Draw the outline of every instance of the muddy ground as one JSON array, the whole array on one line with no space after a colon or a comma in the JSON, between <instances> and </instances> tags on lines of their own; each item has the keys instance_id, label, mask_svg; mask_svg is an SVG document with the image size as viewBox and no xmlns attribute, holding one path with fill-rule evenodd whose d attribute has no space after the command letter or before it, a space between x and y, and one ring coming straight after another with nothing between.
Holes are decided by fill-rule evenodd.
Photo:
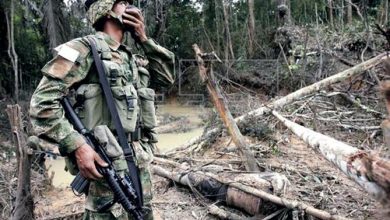
<instances>
[{"instance_id":1,"label":"muddy ground","mask_svg":"<svg viewBox=\"0 0 390 220\"><path fill-rule=\"evenodd\" d=\"M240 127L250 143L263 172L277 172L286 176L290 183L287 191L283 196L290 199L301 201L328 212L353 219L390 219L385 216L385 210L357 185L317 153L307 147L305 143L292 134L276 120L269 117L250 121L252 123ZM312 96L305 97L301 100L286 107L282 113L286 117L304 126L346 142L359 149L370 150L382 153L390 151L384 147L380 130L365 130L360 128L367 126L379 126L384 117L365 112L337 96L327 96L332 92L341 92L354 95L359 102L384 113L385 109L375 79L369 76L352 78L345 84L337 85ZM185 187L175 184L168 180L154 175L153 179L154 187L154 198L152 204L154 208L156 219L216 219L208 214L207 206L214 203L208 200L197 196ZM43 195L36 197L36 219L80 219L83 211L83 198L74 196L72 191L68 188L50 188L42 191ZM216 136L197 147L196 151L188 151L167 157L177 162L189 164L193 167L204 166L204 159L240 159L236 151L226 151L234 145L224 131L222 135ZM178 120L183 120L187 125L177 129L172 129L164 135L171 141L185 136L179 136L180 129L185 129L184 134L189 134L200 127L190 124L194 121L172 115L167 115L161 120L165 126ZM230 107L235 110L234 116L240 115L244 112L258 107L262 103L270 102L269 98L265 98L264 92L260 91L261 96L248 99L247 103L229 103ZM205 122L204 126L212 127L220 122L214 111L209 114L201 112L197 121ZM229 170L244 170L243 164L223 164ZM4 114L0 115L0 123L7 124ZM0 136L9 132L0 127ZM10 141L6 140L1 146L11 146ZM245 215L239 211L229 208L229 210ZM279 219L286 217L281 214ZM170 150L164 147L163 151ZM379 74L380 79L384 78Z\"/></svg>"},{"instance_id":2,"label":"muddy ground","mask_svg":"<svg viewBox=\"0 0 390 220\"><path fill-rule=\"evenodd\" d=\"M262 151L263 157L259 158L259 162L264 165L265 170L278 172L287 176L291 184L288 188L288 192L284 197L305 202L312 205L317 208L326 210L331 213L354 219L384 219L383 211L380 205L373 200L353 182L345 177L344 175L325 160L307 147L303 142L293 136L287 135L289 141L278 145L277 149L268 149L271 151ZM216 219L208 214L206 205L213 202L196 197L188 188L177 185L166 179L157 176L153 176L154 192L153 206L156 219ZM83 213L83 197L76 197L69 188L63 189L54 188L42 196L36 204L36 215L38 219L60 219L72 213ZM231 140L225 137L218 141L216 148L208 151L202 159L208 158L231 159L237 159L237 156L226 155L222 156L214 151L223 152L223 148ZM75 216L80 217L81 214Z\"/></svg>"},{"instance_id":3,"label":"muddy ground","mask_svg":"<svg viewBox=\"0 0 390 220\"><path fill-rule=\"evenodd\" d=\"M313 206L331 213L353 219L386 219L385 212L379 204L370 198L368 194L331 164L315 152L307 147L302 141L288 131L273 119L266 118L267 126L275 132L261 139L248 137L247 139L251 144L263 172L277 172L286 176L290 183L283 197L304 202ZM196 196L187 188L176 184L166 179L153 175L154 198L152 203L156 219L217 219L208 213L207 206L214 202ZM66 216L70 219L81 219L83 208L83 198L74 196L69 188L61 189L53 188L49 191L44 193L43 197L37 200L36 207L36 216L40 219L62 219ZM169 158L180 163L190 164L192 168L203 166L205 159L240 159L236 152L227 149L235 148L230 138L225 134L215 140L211 145L198 148L196 152L174 155ZM233 170L243 170L243 164L225 164L224 166ZM228 210L245 215L239 211L228 208ZM274 219L284 219L282 215Z\"/></svg>"}]
</instances>

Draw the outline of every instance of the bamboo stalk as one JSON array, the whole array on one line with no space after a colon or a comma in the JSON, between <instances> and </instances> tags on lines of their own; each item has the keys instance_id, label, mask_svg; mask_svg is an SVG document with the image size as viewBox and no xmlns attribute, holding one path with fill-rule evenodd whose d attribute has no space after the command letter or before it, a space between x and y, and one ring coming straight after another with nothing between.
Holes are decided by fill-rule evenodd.
<instances>
[{"instance_id":1,"label":"bamboo stalk","mask_svg":"<svg viewBox=\"0 0 390 220\"><path fill-rule=\"evenodd\" d=\"M277 112L273 110L272 114L277 118L288 128L295 134L307 143L310 147L319 152L329 161L335 165L349 177L375 198L381 202L388 201L389 197L388 193L390 190L390 161L382 159L365 151L360 150L347 144L304 127L293 122L285 118Z\"/></svg>"}]
</instances>

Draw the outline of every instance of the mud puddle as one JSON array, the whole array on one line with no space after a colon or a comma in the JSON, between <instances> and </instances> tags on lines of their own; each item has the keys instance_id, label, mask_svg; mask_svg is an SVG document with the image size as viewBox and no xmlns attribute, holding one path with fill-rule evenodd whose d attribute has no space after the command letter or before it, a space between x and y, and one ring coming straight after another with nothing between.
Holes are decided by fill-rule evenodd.
<instances>
[{"instance_id":1,"label":"mud puddle","mask_svg":"<svg viewBox=\"0 0 390 220\"><path fill-rule=\"evenodd\" d=\"M191 124L198 127L187 132L180 132L160 134L159 139L157 146L162 153L176 148L185 143L195 136L202 134L203 128L201 125L202 120L201 120L200 116L208 110L200 106L183 106L175 103L173 104L166 104L158 106L157 113L159 115L171 115L175 117L186 117ZM55 160L47 160L46 164L49 169L49 173L54 172L53 186L59 188L64 188L69 186L74 177L64 170L65 165L64 158L61 157Z\"/></svg>"}]
</instances>

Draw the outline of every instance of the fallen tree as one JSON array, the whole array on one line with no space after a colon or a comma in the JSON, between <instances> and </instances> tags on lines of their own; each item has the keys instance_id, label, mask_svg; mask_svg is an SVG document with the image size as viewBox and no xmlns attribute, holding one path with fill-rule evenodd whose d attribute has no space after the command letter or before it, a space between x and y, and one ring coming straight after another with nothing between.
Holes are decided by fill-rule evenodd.
<instances>
[{"instance_id":1,"label":"fallen tree","mask_svg":"<svg viewBox=\"0 0 390 220\"><path fill-rule=\"evenodd\" d=\"M193 48L198 65L199 70L199 74L201 78L206 85L211 98L216 110L217 110L233 141L238 148L242 159L244 162L247 171L259 171L257 165L256 160L252 152L249 148L249 145L244 138L239 129L232 115L229 110L228 106L225 99L220 90L216 82L211 62L206 62L203 58L204 56L208 56L208 54L204 54L196 44L194 44Z\"/></svg>"},{"instance_id":2,"label":"fallen tree","mask_svg":"<svg viewBox=\"0 0 390 220\"><path fill-rule=\"evenodd\" d=\"M384 60L388 59L389 57L387 53L383 53L377 56L348 69L308 86L298 90L283 97L274 101L266 106L256 109L234 119L238 124L250 118L263 116L265 114L270 113L274 109L280 109L289 104L303 97L314 93L321 90L330 85L341 82L349 78L358 76L373 67L379 64ZM210 130L204 134L193 138L185 144L179 147L178 150L184 150L189 147L216 134L219 130L216 128Z\"/></svg>"},{"instance_id":3,"label":"fallen tree","mask_svg":"<svg viewBox=\"0 0 390 220\"><path fill-rule=\"evenodd\" d=\"M272 110L272 114L277 118L296 135L306 142L310 147L319 152L329 161L335 165L349 177L357 183L367 192L380 201L384 203L389 201L390 185L390 161L379 158L376 154L361 150L327 136L314 131L295 123L287 119L277 112Z\"/></svg>"},{"instance_id":4,"label":"fallen tree","mask_svg":"<svg viewBox=\"0 0 390 220\"><path fill-rule=\"evenodd\" d=\"M306 87L302 88L279 99L273 102L267 106L254 110L246 114L235 119L238 122L242 121L250 116L254 116L258 117L270 112L275 109L279 109L284 107L286 105L298 100L303 97L314 93L328 86L336 83L341 82L349 78L357 76L363 73L367 70L377 65L383 61L383 60L388 58L387 53L383 53L371 59L361 63L353 67L315 83Z\"/></svg>"},{"instance_id":5,"label":"fallen tree","mask_svg":"<svg viewBox=\"0 0 390 220\"><path fill-rule=\"evenodd\" d=\"M202 186L204 189L205 182L214 183L214 187L218 186L220 190L214 191L214 194L206 194L206 197L212 199L218 199L226 202L228 205L236 207L246 211L248 213L254 215L264 212L265 204L272 214L276 209L280 209L284 207L294 210L299 210L306 214L313 216L320 219L333 220L344 220L344 217L333 215L325 211L317 209L311 206L301 202L285 199L272 194L264 187L251 187L231 180L227 180L223 178L210 173L206 173L198 171L193 171L185 170L181 172L171 172L159 166L153 166L152 169L153 173L162 177L167 178L196 190L202 192Z\"/></svg>"}]
</instances>

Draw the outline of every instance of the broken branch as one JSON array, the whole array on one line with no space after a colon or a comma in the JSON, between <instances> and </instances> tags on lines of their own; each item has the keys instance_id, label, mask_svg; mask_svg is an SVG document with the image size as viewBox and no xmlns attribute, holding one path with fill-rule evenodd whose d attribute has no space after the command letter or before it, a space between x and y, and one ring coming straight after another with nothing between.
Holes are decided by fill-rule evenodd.
<instances>
[{"instance_id":1,"label":"broken branch","mask_svg":"<svg viewBox=\"0 0 390 220\"><path fill-rule=\"evenodd\" d=\"M371 59L361 63L353 67L334 75L308 86L298 90L271 103L267 106L262 107L249 112L241 116L234 119L236 123L241 123L245 120L253 116L260 117L267 113L271 112L273 108L274 109L280 109L286 105L298 100L304 96L309 95L322 89L328 86L345 80L351 77L357 76L363 73L367 70L377 65L389 57L386 52L379 55ZM193 138L186 144L179 149L183 150L200 141L204 140L218 132L217 128L209 130L206 134Z\"/></svg>"},{"instance_id":2,"label":"broken branch","mask_svg":"<svg viewBox=\"0 0 390 220\"><path fill-rule=\"evenodd\" d=\"M240 154L245 165L247 171L258 171L256 160L253 154L248 147L249 145L245 140L228 108L226 101L221 92L215 80L211 63L205 63L202 56L203 54L198 46L194 43L193 48L195 52L196 59L198 63L199 73L202 79L206 84L213 103L220 116L233 140L235 144L239 149Z\"/></svg>"}]
</instances>

